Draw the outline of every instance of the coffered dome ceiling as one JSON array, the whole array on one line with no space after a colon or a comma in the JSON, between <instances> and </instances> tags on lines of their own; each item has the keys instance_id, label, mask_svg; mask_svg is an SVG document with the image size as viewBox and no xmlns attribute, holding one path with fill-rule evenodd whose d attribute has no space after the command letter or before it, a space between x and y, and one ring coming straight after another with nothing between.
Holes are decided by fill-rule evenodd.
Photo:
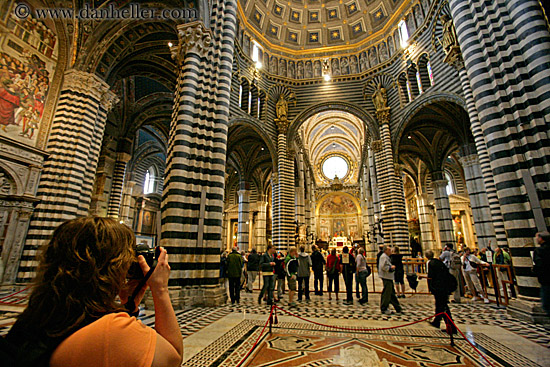
<instances>
[{"instance_id":1,"label":"coffered dome ceiling","mask_svg":"<svg viewBox=\"0 0 550 367\"><path fill-rule=\"evenodd\" d=\"M278 0L239 0L239 11L241 20L247 29L253 33L255 37L272 48L282 51L287 50L309 50L322 49L327 47L357 45L370 38L383 35L387 28L394 26L412 2L407 0Z\"/></svg>"}]
</instances>

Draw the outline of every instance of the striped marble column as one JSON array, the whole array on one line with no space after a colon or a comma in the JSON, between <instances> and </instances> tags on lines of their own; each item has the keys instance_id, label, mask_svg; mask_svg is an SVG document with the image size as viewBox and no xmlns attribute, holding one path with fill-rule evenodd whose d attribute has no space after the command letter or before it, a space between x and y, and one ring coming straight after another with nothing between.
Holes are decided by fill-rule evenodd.
<instances>
[{"instance_id":1,"label":"striped marble column","mask_svg":"<svg viewBox=\"0 0 550 367\"><path fill-rule=\"evenodd\" d=\"M376 143L381 145L381 148L377 150L375 159L378 183L378 187L380 194L384 234L384 243L394 246L398 246L404 251L408 251L409 247L409 237L402 181L397 175L394 164L388 115L387 119L379 119L381 122L380 128L381 140Z\"/></svg>"},{"instance_id":2,"label":"striped marble column","mask_svg":"<svg viewBox=\"0 0 550 367\"><path fill-rule=\"evenodd\" d=\"M378 187L378 183L375 160L375 154L379 154L381 149L381 145L378 141L372 143L372 149L369 149L368 157L369 161L370 177L373 205L373 219L371 229L376 235L372 239L375 244L380 244L384 243L384 239L381 232L383 226L379 225L381 218L380 197ZM373 249L377 251L377 248Z\"/></svg>"},{"instance_id":3,"label":"striped marble column","mask_svg":"<svg viewBox=\"0 0 550 367\"><path fill-rule=\"evenodd\" d=\"M550 136L549 132L550 110L550 85L547 81L550 61L550 35L539 2L535 0L450 0L449 4L466 70L489 155L491 168L509 245L511 249L519 293L524 299L523 306L515 308L519 314L530 315L531 319L542 315L529 300L536 300L539 296L539 283L531 272L532 262L530 255L534 248L534 233L548 228L550 215L550 192L547 188L550 181Z\"/></svg>"},{"instance_id":4,"label":"striped marble column","mask_svg":"<svg viewBox=\"0 0 550 367\"><path fill-rule=\"evenodd\" d=\"M113 218L118 218L121 211L122 195L124 184L125 177L126 173L126 166L131 158L130 154L126 153L117 153L117 155L114 167L112 182L107 213L107 216Z\"/></svg>"},{"instance_id":5,"label":"striped marble column","mask_svg":"<svg viewBox=\"0 0 550 367\"><path fill-rule=\"evenodd\" d=\"M479 188L481 195L486 196L481 200L488 202L490 214L491 221L492 231L495 235L491 243L500 247L508 245L504 226L503 217L498 199L494 180L490 164L490 158L487 149L487 145L484 138L478 114L473 97L470 84L463 62L459 62L459 74L470 120L470 128L474 137L477 153L483 181L483 188ZM492 233L490 229L488 233Z\"/></svg>"},{"instance_id":6,"label":"striped marble column","mask_svg":"<svg viewBox=\"0 0 550 367\"><path fill-rule=\"evenodd\" d=\"M297 157L298 182L295 189L296 201L296 220L300 226L301 225L305 224L305 180L304 165L303 152L298 152Z\"/></svg>"},{"instance_id":7,"label":"striped marble column","mask_svg":"<svg viewBox=\"0 0 550 367\"><path fill-rule=\"evenodd\" d=\"M421 233L421 244L423 251L428 249L435 250L435 241L433 233L433 227L431 219L432 217L432 211L430 207L428 194L424 194L417 195L418 208L419 216L419 222Z\"/></svg>"},{"instance_id":8,"label":"striped marble column","mask_svg":"<svg viewBox=\"0 0 550 367\"><path fill-rule=\"evenodd\" d=\"M255 225L255 229L256 249L258 253L262 253L266 251L267 245L267 238L266 234L267 226L266 228L267 212L267 199L265 196L261 195L258 200L257 205L258 210L257 217Z\"/></svg>"},{"instance_id":9,"label":"striped marble column","mask_svg":"<svg viewBox=\"0 0 550 367\"><path fill-rule=\"evenodd\" d=\"M362 177L359 183L360 185L361 196L362 218L362 230L363 238L365 241L365 245L367 240L366 235L369 230L369 196L368 192L369 188L368 170L366 166L363 166Z\"/></svg>"},{"instance_id":10,"label":"striped marble column","mask_svg":"<svg viewBox=\"0 0 550 367\"><path fill-rule=\"evenodd\" d=\"M305 182L304 180L305 188L305 200L304 204L305 218L305 224L307 229L308 227L311 232L311 183L309 171L310 170L306 169L304 170L305 178Z\"/></svg>"},{"instance_id":11,"label":"striped marble column","mask_svg":"<svg viewBox=\"0 0 550 367\"><path fill-rule=\"evenodd\" d=\"M273 237L273 243L277 250L282 250L287 251L289 247L295 245L295 195L294 191L295 187L294 178L294 165L293 158L289 156L289 152L287 146L287 139L286 134L288 126L283 123L278 123L278 142L277 146L278 158L278 203L278 217L274 218L274 227L277 226L277 231Z\"/></svg>"},{"instance_id":12,"label":"striped marble column","mask_svg":"<svg viewBox=\"0 0 550 367\"><path fill-rule=\"evenodd\" d=\"M480 162L477 154L472 154L459 157L463 167L468 194L470 201L478 245L480 249L489 247L494 249L496 246L496 237L493 225L491 212L483 179Z\"/></svg>"},{"instance_id":13,"label":"striped marble column","mask_svg":"<svg viewBox=\"0 0 550 367\"><path fill-rule=\"evenodd\" d=\"M177 25L178 43L171 48L172 56L176 61L179 69L168 145L165 182L163 187L161 242L170 255L172 271L169 285L182 287L181 300L185 304L218 305L225 301L226 295L219 282L220 248L224 203L224 188L229 108L237 6L235 0L213 0L211 16L212 29L206 29L203 23L199 21Z\"/></svg>"},{"instance_id":14,"label":"striped marble column","mask_svg":"<svg viewBox=\"0 0 550 367\"><path fill-rule=\"evenodd\" d=\"M249 185L245 183L241 183L241 188L238 192L238 229L237 244L240 251L247 251L249 248L249 217L250 195Z\"/></svg>"},{"instance_id":15,"label":"striped marble column","mask_svg":"<svg viewBox=\"0 0 550 367\"><path fill-rule=\"evenodd\" d=\"M132 206L133 202L133 198L132 196L134 187L137 183L134 181L127 181L124 186L123 191L121 214L120 217L123 222L130 227L133 228L134 209Z\"/></svg>"},{"instance_id":16,"label":"striped marble column","mask_svg":"<svg viewBox=\"0 0 550 367\"><path fill-rule=\"evenodd\" d=\"M65 73L56 111L52 123L48 144L46 149L50 155L45 162L37 194L39 200L30 223L17 277L18 282L30 281L35 275L37 249L48 239L55 228L64 221L87 215L90 203L92 188L104 132L107 113L117 100L116 95L109 90L109 85L94 74L72 69Z\"/></svg>"},{"instance_id":17,"label":"striped marble column","mask_svg":"<svg viewBox=\"0 0 550 367\"><path fill-rule=\"evenodd\" d=\"M441 247L444 247L446 243L451 243L455 245L456 241L453 230L453 225L449 199L446 189L448 182L445 178L443 172L439 171L431 173L432 181L432 185L436 215L438 222L439 232Z\"/></svg>"}]
</instances>

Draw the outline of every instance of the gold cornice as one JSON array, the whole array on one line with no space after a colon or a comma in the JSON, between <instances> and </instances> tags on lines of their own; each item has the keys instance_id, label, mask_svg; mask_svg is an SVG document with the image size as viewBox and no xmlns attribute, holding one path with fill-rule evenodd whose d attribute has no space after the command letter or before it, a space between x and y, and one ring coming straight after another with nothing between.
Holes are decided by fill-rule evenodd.
<instances>
[{"instance_id":1,"label":"gold cornice","mask_svg":"<svg viewBox=\"0 0 550 367\"><path fill-rule=\"evenodd\" d=\"M240 20L246 27L246 29L253 33L262 43L270 49L268 51L274 50L295 56L308 55L314 53L323 53L341 51L349 51L362 46L383 34L387 32L389 28L394 27L396 19L401 18L402 14L407 6L411 7L415 4L411 1L404 0L401 5L393 14L382 29L368 36L364 39L356 43L348 45L332 46L326 46L317 48L313 48L305 50L294 50L278 45L273 44L252 25L248 21L243 9L240 1L237 1L238 12L241 19ZM408 37L412 39L412 34Z\"/></svg>"}]
</instances>

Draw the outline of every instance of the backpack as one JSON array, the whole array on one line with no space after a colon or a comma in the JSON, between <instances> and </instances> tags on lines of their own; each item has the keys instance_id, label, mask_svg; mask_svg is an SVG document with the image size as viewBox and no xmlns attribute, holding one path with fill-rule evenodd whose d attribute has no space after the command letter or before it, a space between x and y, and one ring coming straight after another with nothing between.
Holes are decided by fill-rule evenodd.
<instances>
[{"instance_id":1,"label":"backpack","mask_svg":"<svg viewBox=\"0 0 550 367\"><path fill-rule=\"evenodd\" d=\"M457 252L453 251L451 254L450 267L448 267L452 270L460 270L462 265L462 262L460 256Z\"/></svg>"}]
</instances>

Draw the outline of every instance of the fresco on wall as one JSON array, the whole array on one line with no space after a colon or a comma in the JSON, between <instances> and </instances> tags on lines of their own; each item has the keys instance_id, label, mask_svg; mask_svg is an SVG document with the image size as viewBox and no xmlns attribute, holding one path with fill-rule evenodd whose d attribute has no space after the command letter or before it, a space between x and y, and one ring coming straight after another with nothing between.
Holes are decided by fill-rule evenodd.
<instances>
[{"instance_id":1,"label":"fresco on wall","mask_svg":"<svg viewBox=\"0 0 550 367\"><path fill-rule=\"evenodd\" d=\"M35 145L43 114L45 102L56 63L57 55L57 39L55 34L44 22L29 18L20 20L11 13L7 17L6 25L9 32L0 33L0 134L29 145Z\"/></svg>"},{"instance_id":2,"label":"fresco on wall","mask_svg":"<svg viewBox=\"0 0 550 367\"><path fill-rule=\"evenodd\" d=\"M342 195L332 195L324 200L319 210L320 214L356 214L357 210L356 206L352 200L346 196Z\"/></svg>"}]
</instances>

